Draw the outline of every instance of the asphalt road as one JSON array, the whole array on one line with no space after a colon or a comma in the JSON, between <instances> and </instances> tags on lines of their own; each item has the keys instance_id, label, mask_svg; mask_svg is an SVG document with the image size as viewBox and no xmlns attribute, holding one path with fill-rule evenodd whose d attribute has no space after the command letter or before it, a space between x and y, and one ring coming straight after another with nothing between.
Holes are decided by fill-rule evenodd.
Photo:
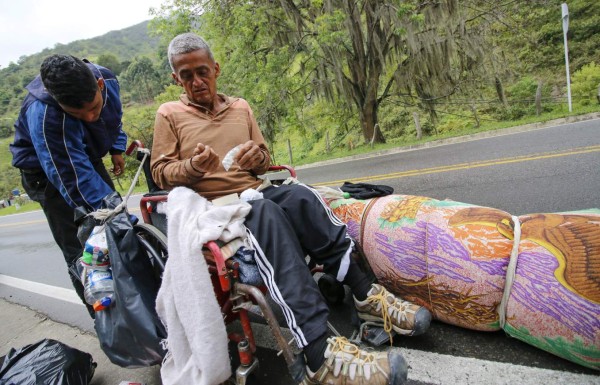
<instances>
[{"instance_id":1,"label":"asphalt road","mask_svg":"<svg viewBox=\"0 0 600 385\"><path fill-rule=\"evenodd\" d=\"M439 199L448 199L502 209L514 215L538 212L557 212L600 207L600 119L486 138L464 138L456 143L444 144L417 149L392 151L384 155L343 160L311 167L301 167L297 169L299 179L308 184L336 187L346 181L382 184L394 187L396 193L427 196ZM73 295L62 257L51 236L42 214L35 212L0 218L0 276L49 285L42 287L49 292L42 296L26 288L0 284L0 296L43 312L55 320L87 330L93 330L93 326L83 307ZM394 344L416 354L423 352L465 359L451 365L471 365L473 373L486 361L513 368L519 367L547 369L583 375L586 380L597 372L581 367L508 337L502 332L490 333L476 332L436 322L424 336L396 340ZM283 360L268 349L263 351L262 384L290 384L285 372ZM351 334L350 315L347 305L332 310L332 323L345 335ZM134 196L129 203L130 211L135 214L137 210L137 200Z\"/></svg>"},{"instance_id":2,"label":"asphalt road","mask_svg":"<svg viewBox=\"0 0 600 385\"><path fill-rule=\"evenodd\" d=\"M600 173L598 169L600 158L600 120L591 120L572 124L486 138L475 137L462 142L398 152L371 158L351 160L341 163L298 169L298 178L307 184L339 186L345 181L361 181L392 186L396 193L425 196L440 199L448 199L501 209L515 215L540 212L555 212L600 207Z\"/></svg>"}]
</instances>

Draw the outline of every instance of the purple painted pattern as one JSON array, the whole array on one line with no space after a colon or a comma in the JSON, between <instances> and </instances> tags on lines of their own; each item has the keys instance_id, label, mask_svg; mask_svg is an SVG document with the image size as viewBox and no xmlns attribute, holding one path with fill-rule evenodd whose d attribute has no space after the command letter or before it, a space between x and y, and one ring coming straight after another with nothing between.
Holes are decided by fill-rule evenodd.
<instances>
[{"instance_id":1,"label":"purple painted pattern","mask_svg":"<svg viewBox=\"0 0 600 385\"><path fill-rule=\"evenodd\" d=\"M488 261L472 260L468 251L459 241L442 229L430 223L420 221L413 227L402 227L403 239L390 240L388 236L380 232L374 233L378 251L387 258L401 275L422 278L427 269L426 255L428 260L429 275L438 276L445 276L453 280L457 280L468 283L477 282L469 276L473 274L468 268L465 272L464 261L468 264L482 270L489 275L504 276L507 263L506 259L499 259Z\"/></svg>"},{"instance_id":2,"label":"purple painted pattern","mask_svg":"<svg viewBox=\"0 0 600 385\"><path fill-rule=\"evenodd\" d=\"M428 253L431 259L432 256L447 254L453 258L459 258L469 262L489 275L492 275L504 277L508 261L503 258L498 258L490 260L474 260L461 242L457 240L446 230L438 227L432 224L427 224L424 222L419 222L416 226L423 227L427 226L427 232L429 236L428 244L430 245Z\"/></svg>"},{"instance_id":3,"label":"purple painted pattern","mask_svg":"<svg viewBox=\"0 0 600 385\"><path fill-rule=\"evenodd\" d=\"M421 242L405 242L397 240L391 242L387 235L380 233L375 233L375 241L378 246L378 251L388 259L392 264L395 271L401 273L398 275L406 277L409 276L419 280L427 277L427 269L426 262L422 255L423 250Z\"/></svg>"},{"instance_id":4,"label":"purple painted pattern","mask_svg":"<svg viewBox=\"0 0 600 385\"><path fill-rule=\"evenodd\" d=\"M541 312L553 318L570 330L574 330L578 334L594 341L596 334L600 328L599 306L570 291L555 279L554 272L559 265L555 257L549 253L529 252L524 251L519 254L516 276L511 292L511 300L516 301L532 313ZM523 319L519 316L518 320Z\"/></svg>"},{"instance_id":5,"label":"purple painted pattern","mask_svg":"<svg viewBox=\"0 0 600 385\"><path fill-rule=\"evenodd\" d=\"M359 240L360 230L360 224L352 220L350 220L346 223L347 227L347 232L351 238L352 237L355 240Z\"/></svg>"}]
</instances>

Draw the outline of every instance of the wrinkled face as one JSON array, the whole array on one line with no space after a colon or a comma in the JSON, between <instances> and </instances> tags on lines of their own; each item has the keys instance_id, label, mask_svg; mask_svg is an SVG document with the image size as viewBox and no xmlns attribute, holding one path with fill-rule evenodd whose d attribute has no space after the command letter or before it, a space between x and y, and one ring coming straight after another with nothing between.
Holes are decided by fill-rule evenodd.
<instances>
[{"instance_id":1,"label":"wrinkled face","mask_svg":"<svg viewBox=\"0 0 600 385\"><path fill-rule=\"evenodd\" d=\"M76 108L68 106L61 104L59 104L65 113L70 115L75 118L89 123L96 122L100 117L103 105L102 91L104 84L103 79L99 79L98 84L98 88L95 95L94 99L88 103L84 103L81 108Z\"/></svg>"},{"instance_id":2,"label":"wrinkled face","mask_svg":"<svg viewBox=\"0 0 600 385\"><path fill-rule=\"evenodd\" d=\"M205 50L197 50L189 53L177 55L173 56L173 63L174 71L172 75L176 82L183 87L189 99L193 102L211 110L217 97L217 89L216 80L220 73L219 64L210 58Z\"/></svg>"}]
</instances>

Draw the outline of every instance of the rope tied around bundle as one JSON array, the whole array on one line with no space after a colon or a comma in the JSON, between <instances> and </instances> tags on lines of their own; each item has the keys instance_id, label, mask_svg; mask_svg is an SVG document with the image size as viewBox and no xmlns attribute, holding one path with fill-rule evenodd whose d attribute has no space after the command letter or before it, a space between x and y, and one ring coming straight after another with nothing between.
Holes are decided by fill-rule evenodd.
<instances>
[{"instance_id":1,"label":"rope tied around bundle","mask_svg":"<svg viewBox=\"0 0 600 385\"><path fill-rule=\"evenodd\" d=\"M498 307L499 323L500 326L503 330L506 323L506 310L510 296L516 273L517 262L519 253L519 246L521 235L521 227L519 219L517 216L512 216L513 228L514 235L513 238L513 245L508 266L507 267L505 284L502 299Z\"/></svg>"}]
</instances>

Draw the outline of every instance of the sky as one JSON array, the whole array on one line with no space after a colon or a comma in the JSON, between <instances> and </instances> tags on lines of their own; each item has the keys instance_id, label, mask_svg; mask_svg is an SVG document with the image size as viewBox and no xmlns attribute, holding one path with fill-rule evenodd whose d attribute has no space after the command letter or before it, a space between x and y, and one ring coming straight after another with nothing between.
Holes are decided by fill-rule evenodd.
<instances>
[{"instance_id":1,"label":"sky","mask_svg":"<svg viewBox=\"0 0 600 385\"><path fill-rule=\"evenodd\" d=\"M123 29L152 18L148 11L152 7L158 8L163 0L99 0L95 1L85 0L0 0L0 68L4 68L11 62L17 62L21 56L35 54L46 48L52 48L58 43L67 44L73 41L100 36L110 31Z\"/></svg>"}]
</instances>

